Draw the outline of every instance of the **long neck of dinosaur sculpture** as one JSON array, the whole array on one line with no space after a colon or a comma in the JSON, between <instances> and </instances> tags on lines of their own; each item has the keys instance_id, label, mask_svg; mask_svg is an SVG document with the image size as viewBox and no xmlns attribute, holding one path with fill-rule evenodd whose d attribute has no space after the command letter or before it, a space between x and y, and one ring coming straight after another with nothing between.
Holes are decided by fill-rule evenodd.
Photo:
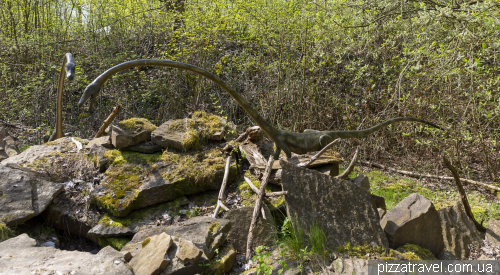
<instances>
[{"instance_id":1,"label":"long neck of dinosaur sculpture","mask_svg":"<svg viewBox=\"0 0 500 275\"><path fill-rule=\"evenodd\" d=\"M134 67L145 66L163 66L177 68L187 70L196 73L209 79L226 91L246 112L261 128L272 139L277 136L279 131L268 123L264 118L257 113L243 97L232 89L223 81L215 75L205 70L195 66L184 63L174 61L153 59L142 59L140 60L128 61L115 66L109 69L94 80L93 83L96 83L100 87L113 75L123 70ZM96 94L92 96L95 97Z\"/></svg>"},{"instance_id":2,"label":"long neck of dinosaur sculpture","mask_svg":"<svg viewBox=\"0 0 500 275\"><path fill-rule=\"evenodd\" d=\"M72 80L74 76L74 69L75 67L71 53L66 53L64 57L63 63L60 74L59 79L57 92L56 115L56 121L55 130L52 135L49 139L50 142L57 139L63 137L62 120L63 122L62 113L62 106L63 88L65 80L65 74L68 80Z\"/></svg>"}]
</instances>

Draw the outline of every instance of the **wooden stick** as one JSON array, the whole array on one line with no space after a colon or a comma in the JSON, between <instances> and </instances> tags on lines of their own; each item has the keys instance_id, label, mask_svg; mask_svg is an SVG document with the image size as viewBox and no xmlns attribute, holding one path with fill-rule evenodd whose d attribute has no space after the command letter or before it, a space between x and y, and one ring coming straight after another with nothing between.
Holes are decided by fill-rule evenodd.
<instances>
[{"instance_id":1,"label":"wooden stick","mask_svg":"<svg viewBox=\"0 0 500 275\"><path fill-rule=\"evenodd\" d=\"M333 141L327 145L315 155L308 161L307 162L298 164L297 166L302 167L303 167L307 166L311 164L315 161L328 149L334 144L340 141L341 139L342 138L337 138L337 139Z\"/></svg>"},{"instance_id":2,"label":"wooden stick","mask_svg":"<svg viewBox=\"0 0 500 275\"><path fill-rule=\"evenodd\" d=\"M466 213L473 222L477 230L484 233L486 232L486 228L482 226L479 222L476 221L473 214L469 203L467 197L466 193L460 181L460 179L457 170L453 167L448 159L443 154L443 161L447 167L452 173L461 196L461 199L465 209Z\"/></svg>"},{"instance_id":3,"label":"wooden stick","mask_svg":"<svg viewBox=\"0 0 500 275\"><path fill-rule=\"evenodd\" d=\"M111 113L108 117L104 122L98 131L94 138L99 138L103 134L105 130L111 123L119 113L121 110L122 107L119 103L118 105L114 107Z\"/></svg>"},{"instance_id":4,"label":"wooden stick","mask_svg":"<svg viewBox=\"0 0 500 275\"><path fill-rule=\"evenodd\" d=\"M425 177L429 178L433 178L447 180L454 180L454 177L440 176L428 174L421 174L413 172L386 167L386 166L376 163L361 161L359 162L363 164L363 165L372 166L382 169L391 171L417 178ZM459 178L461 182L467 183L469 184L480 185L487 188L494 190L500 191L500 187L495 186L481 182L476 181L468 179L460 178Z\"/></svg>"},{"instance_id":5,"label":"wooden stick","mask_svg":"<svg viewBox=\"0 0 500 275\"><path fill-rule=\"evenodd\" d=\"M252 220L250 226L247 240L246 259L247 263L250 259L251 253L251 248L253 240L253 231L260 211L262 203L263 196L265 193L265 188L268 182L269 177L271 173L271 168L274 161L272 154L269 158L261 183L255 207L253 213Z\"/></svg>"},{"instance_id":6,"label":"wooden stick","mask_svg":"<svg viewBox=\"0 0 500 275\"><path fill-rule=\"evenodd\" d=\"M225 173L223 179L223 180L220 191L218 197L217 206L214 212L213 217L214 218L216 218L218 212L221 207L225 210L228 211L230 210L223 204L223 198L228 179L230 167L231 159L231 154L227 159L225 169Z\"/></svg>"},{"instance_id":7,"label":"wooden stick","mask_svg":"<svg viewBox=\"0 0 500 275\"><path fill-rule=\"evenodd\" d=\"M287 195L288 193L288 191L277 191L279 192L275 192L265 193L264 197L272 197L276 196ZM259 194L260 191L259 190L252 182L250 179L245 176L244 177L244 178L247 183L252 190L257 194Z\"/></svg>"},{"instance_id":8,"label":"wooden stick","mask_svg":"<svg viewBox=\"0 0 500 275\"><path fill-rule=\"evenodd\" d=\"M348 167L342 174L335 177L336 178L344 179L348 178L349 175L353 170L358 159L359 153L359 146L358 146L353 157L353 158L350 163Z\"/></svg>"}]
</instances>

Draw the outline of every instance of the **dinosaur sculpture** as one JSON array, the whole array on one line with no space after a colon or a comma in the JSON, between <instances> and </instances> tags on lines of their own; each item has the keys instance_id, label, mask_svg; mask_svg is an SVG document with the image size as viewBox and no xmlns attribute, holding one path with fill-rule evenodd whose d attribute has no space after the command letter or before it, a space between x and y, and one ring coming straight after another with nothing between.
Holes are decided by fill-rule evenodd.
<instances>
[{"instance_id":1,"label":"dinosaur sculpture","mask_svg":"<svg viewBox=\"0 0 500 275\"><path fill-rule=\"evenodd\" d=\"M75 65L73 61L72 53L66 53L64 57L63 65L61 69L59 80L57 93L56 120L56 125L53 134L49 137L47 141L52 141L63 137L62 120L63 120L62 115L62 100L63 92L62 94L64 83L64 73L68 80L73 80L75 72ZM46 139L46 137L43 138Z\"/></svg>"},{"instance_id":2,"label":"dinosaur sculpture","mask_svg":"<svg viewBox=\"0 0 500 275\"><path fill-rule=\"evenodd\" d=\"M313 151L317 151L321 149L329 143L337 138L358 138L366 136L382 128L399 121L414 121L424 123L436 128L441 129L440 127L434 124L420 119L409 117L404 117L392 118L373 127L363 130L341 131L319 131L309 130L302 133L296 133L288 131L276 129L257 113L243 97L232 89L223 81L215 75L201 68L188 64L174 61L153 59L143 59L139 60L128 61L115 66L107 70L86 87L78 105L80 107L90 98L89 112L92 112L94 103L97 96L105 82L113 75L123 70L134 67L145 66L163 66L177 68L190 71L198 74L207 78L215 83L231 95L231 96L276 144L277 149L275 153L275 159L277 159L282 149L286 154L287 158L291 158L291 152L302 154Z\"/></svg>"}]
</instances>

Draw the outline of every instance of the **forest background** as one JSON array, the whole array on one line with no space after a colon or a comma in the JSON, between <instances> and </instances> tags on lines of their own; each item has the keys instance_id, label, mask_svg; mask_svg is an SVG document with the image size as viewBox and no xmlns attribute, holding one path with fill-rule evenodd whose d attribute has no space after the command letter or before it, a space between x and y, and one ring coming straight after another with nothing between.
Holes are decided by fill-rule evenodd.
<instances>
[{"instance_id":1,"label":"forest background","mask_svg":"<svg viewBox=\"0 0 500 275\"><path fill-rule=\"evenodd\" d=\"M0 0L0 120L27 124L40 137L54 129L56 87L64 53L72 52L77 66L75 81L64 84L64 130L85 138L91 137L118 102L125 107L117 120L133 117L145 117L158 125L169 119L183 118L197 109L223 115L243 128L255 124L228 94L212 83L194 74L179 70L159 67L143 67L119 73L108 81L98 99L97 111L92 114L77 108L77 103L85 87L96 77L111 67L125 61L144 58L166 59L190 63L215 73L246 98L257 111L277 128L300 132L305 129L336 130L368 128L389 118L401 116L417 117L441 125L445 130L441 131L415 123L399 123L363 139L362 159L391 164L407 170L437 174L445 172L439 156L446 153L463 177L498 183L499 157L500 91L500 1L438 0L358 0L217 0ZM344 140L338 150L349 159L356 141Z\"/></svg>"}]
</instances>

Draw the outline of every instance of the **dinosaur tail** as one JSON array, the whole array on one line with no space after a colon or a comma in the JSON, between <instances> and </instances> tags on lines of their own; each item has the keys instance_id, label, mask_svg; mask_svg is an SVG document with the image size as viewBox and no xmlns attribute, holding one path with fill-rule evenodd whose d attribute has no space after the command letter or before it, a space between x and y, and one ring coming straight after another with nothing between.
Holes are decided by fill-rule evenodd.
<instances>
[{"instance_id":1,"label":"dinosaur tail","mask_svg":"<svg viewBox=\"0 0 500 275\"><path fill-rule=\"evenodd\" d=\"M388 126L396 122L405 121L413 121L423 123L431 126L438 129L443 130L441 127L433 123L416 118L410 117L399 117L395 118L392 118L370 128L365 129L361 130L341 131L335 131L334 133L335 137L340 138L355 138L364 137L375 132L380 129Z\"/></svg>"}]
</instances>

